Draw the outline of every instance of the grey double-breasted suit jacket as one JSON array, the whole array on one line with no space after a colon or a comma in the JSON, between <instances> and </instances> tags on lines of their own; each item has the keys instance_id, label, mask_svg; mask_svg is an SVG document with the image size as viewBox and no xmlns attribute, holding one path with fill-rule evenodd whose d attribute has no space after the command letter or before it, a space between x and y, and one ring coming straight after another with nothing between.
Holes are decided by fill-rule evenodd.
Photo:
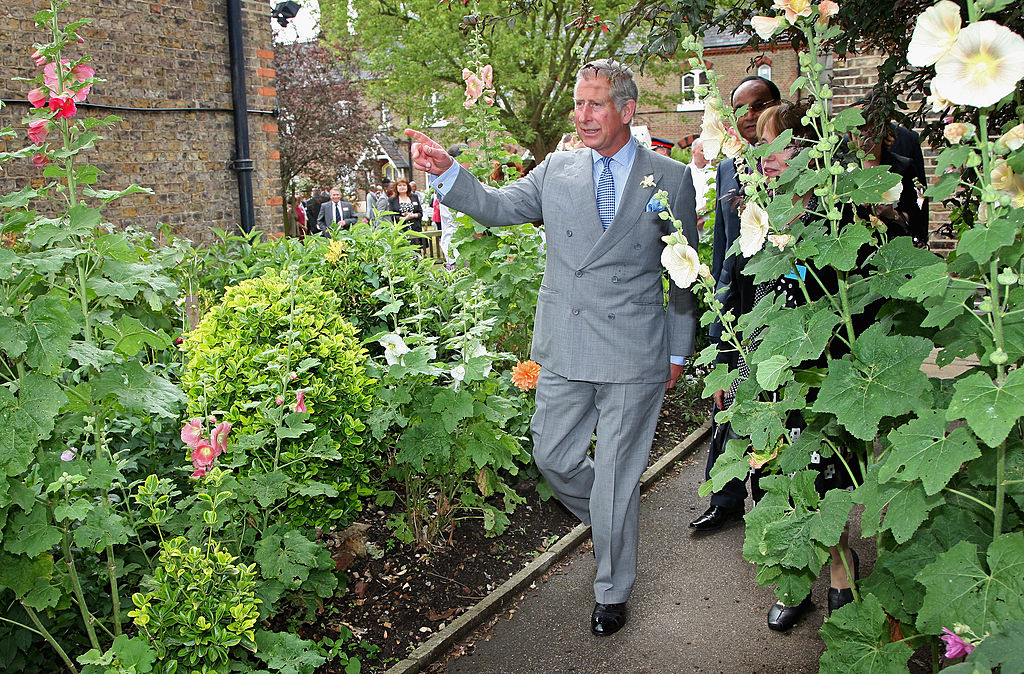
<instances>
[{"instance_id":1,"label":"grey double-breasted suit jacket","mask_svg":"<svg viewBox=\"0 0 1024 674\"><path fill-rule=\"evenodd\" d=\"M690 244L697 248L694 190L687 166L639 146L615 216L606 232L601 228L594 187L591 149L553 153L522 179L500 189L482 185L463 168L441 201L489 227L544 220L547 257L535 318L532 358L550 371L571 380L607 383L648 383L668 381L671 355L687 356L692 352L695 332L693 293L670 284L669 301L666 309L660 257L664 247L661 237L675 230L671 222L646 209L656 191L667 190L670 205ZM655 186L641 186L650 175Z\"/></svg>"}]
</instances>

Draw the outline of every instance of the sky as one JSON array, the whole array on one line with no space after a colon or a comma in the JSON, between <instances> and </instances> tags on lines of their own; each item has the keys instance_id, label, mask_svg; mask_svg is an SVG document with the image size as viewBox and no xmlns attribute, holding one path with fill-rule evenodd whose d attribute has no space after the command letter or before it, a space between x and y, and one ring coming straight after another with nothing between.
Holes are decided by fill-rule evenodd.
<instances>
[{"instance_id":1,"label":"sky","mask_svg":"<svg viewBox=\"0 0 1024 674\"><path fill-rule=\"evenodd\" d=\"M295 18L290 21L287 27L282 28L276 20L272 20L275 37L275 41L288 43L298 41L305 41L313 39L316 35L319 16L319 0L297 0L302 6ZM280 0L270 0L269 4L272 9Z\"/></svg>"}]
</instances>

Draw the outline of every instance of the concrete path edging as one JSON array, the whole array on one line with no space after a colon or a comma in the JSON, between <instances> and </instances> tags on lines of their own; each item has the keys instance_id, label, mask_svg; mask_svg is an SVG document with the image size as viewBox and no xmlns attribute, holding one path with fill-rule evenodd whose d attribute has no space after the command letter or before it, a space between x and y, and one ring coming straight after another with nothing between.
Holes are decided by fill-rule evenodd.
<instances>
[{"instance_id":1,"label":"concrete path edging","mask_svg":"<svg viewBox=\"0 0 1024 674\"><path fill-rule=\"evenodd\" d=\"M387 670L386 674L416 674L432 663L455 643L500 611L513 596L523 590L555 564L560 561L590 537L590 527L579 524L547 551L538 557L468 610L409 654L407 658L397 663ZM646 470L641 478L641 489L646 490L670 469L673 464L698 450L710 432L711 424L708 420Z\"/></svg>"}]
</instances>

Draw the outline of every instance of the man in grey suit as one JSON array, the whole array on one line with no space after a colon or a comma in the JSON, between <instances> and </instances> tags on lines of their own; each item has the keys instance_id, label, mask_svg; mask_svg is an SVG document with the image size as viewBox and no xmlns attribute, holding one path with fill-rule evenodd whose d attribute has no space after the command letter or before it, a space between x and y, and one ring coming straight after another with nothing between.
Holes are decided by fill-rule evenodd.
<instances>
[{"instance_id":1,"label":"man in grey suit","mask_svg":"<svg viewBox=\"0 0 1024 674\"><path fill-rule=\"evenodd\" d=\"M585 149L553 153L525 177L500 189L483 186L426 135L409 129L414 166L429 173L443 203L490 227L543 220L546 232L547 261L536 310L532 357L542 365L532 426L535 462L560 500L592 530L597 567L591 629L598 637L615 633L626 623L626 602L636 577L640 477L645 469L664 392L676 382L693 347L695 327L693 294L672 284L666 309L663 288L662 237L674 231L671 220L662 219L654 193L663 189L688 241L696 248L694 190L687 166L640 147L629 134L638 94L630 69L606 58L586 64L577 74L574 120ZM589 452L595 429L598 437L592 459Z\"/></svg>"}]
</instances>

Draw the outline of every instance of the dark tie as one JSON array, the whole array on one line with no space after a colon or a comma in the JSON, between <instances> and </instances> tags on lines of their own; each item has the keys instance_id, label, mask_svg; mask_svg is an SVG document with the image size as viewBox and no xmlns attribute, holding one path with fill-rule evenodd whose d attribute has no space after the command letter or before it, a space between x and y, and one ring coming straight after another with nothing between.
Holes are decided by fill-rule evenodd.
<instances>
[{"instance_id":1,"label":"dark tie","mask_svg":"<svg viewBox=\"0 0 1024 674\"><path fill-rule=\"evenodd\" d=\"M335 207L335 223L337 223L341 222L342 218L341 217L340 207L336 202Z\"/></svg>"},{"instance_id":2,"label":"dark tie","mask_svg":"<svg viewBox=\"0 0 1024 674\"><path fill-rule=\"evenodd\" d=\"M599 177L597 188L597 201L600 219L604 230L607 230L615 215L615 192L613 176L610 167L611 157L602 157L601 160L604 164L603 170Z\"/></svg>"}]
</instances>

